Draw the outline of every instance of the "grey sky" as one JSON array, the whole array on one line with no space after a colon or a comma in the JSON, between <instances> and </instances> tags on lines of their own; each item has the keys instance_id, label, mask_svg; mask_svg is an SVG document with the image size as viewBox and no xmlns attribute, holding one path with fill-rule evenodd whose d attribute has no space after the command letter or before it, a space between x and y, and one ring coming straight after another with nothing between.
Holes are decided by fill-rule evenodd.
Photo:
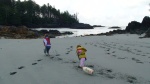
<instances>
[{"instance_id":1,"label":"grey sky","mask_svg":"<svg viewBox=\"0 0 150 84\"><path fill-rule=\"evenodd\" d=\"M141 22L145 15L146 16L150 16L150 10L149 12L150 7L149 5L150 1L148 0L32 0L34 1L38 4L41 5L49 3L49 4L57 9L60 9L61 12L68 10L67 11L72 14L77 13L79 21L83 23L87 23L92 25L96 25L113 26L127 26L130 21L137 21Z\"/></svg>"}]
</instances>

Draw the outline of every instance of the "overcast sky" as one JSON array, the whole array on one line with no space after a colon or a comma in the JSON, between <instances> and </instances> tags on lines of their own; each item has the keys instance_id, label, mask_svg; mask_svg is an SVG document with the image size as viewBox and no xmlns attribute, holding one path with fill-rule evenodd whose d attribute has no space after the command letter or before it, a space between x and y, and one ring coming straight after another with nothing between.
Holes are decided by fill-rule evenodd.
<instances>
[{"instance_id":1,"label":"overcast sky","mask_svg":"<svg viewBox=\"0 0 150 84\"><path fill-rule=\"evenodd\" d=\"M140 22L141 22L145 15L146 16L150 16L150 10L149 12L150 6L149 7L150 0L32 0L34 1L38 4L41 5L49 3L49 4L57 9L60 9L61 13L62 12L67 10L70 14L74 14L77 13L78 15L79 22L86 23L87 23L91 25L95 25L112 26L127 26L129 22L134 21L134 20Z\"/></svg>"}]
</instances>

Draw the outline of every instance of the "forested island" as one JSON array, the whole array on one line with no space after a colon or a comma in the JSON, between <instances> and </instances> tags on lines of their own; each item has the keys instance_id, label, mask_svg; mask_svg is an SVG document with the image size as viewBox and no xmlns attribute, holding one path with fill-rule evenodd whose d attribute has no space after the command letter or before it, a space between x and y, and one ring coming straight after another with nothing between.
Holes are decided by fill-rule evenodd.
<instances>
[{"instance_id":1,"label":"forested island","mask_svg":"<svg viewBox=\"0 0 150 84\"><path fill-rule=\"evenodd\" d=\"M57 27L62 28L60 27L76 28L85 29L94 28L88 24L80 23L79 22L79 18L78 20L77 14L75 14L71 15L68 11L60 12L60 10L52 6L48 3L41 6L39 5L35 2L31 0L26 0L22 1L18 0L17 1L13 0L0 0L0 25L15 26L25 26L29 28L59 28Z\"/></svg>"}]
</instances>

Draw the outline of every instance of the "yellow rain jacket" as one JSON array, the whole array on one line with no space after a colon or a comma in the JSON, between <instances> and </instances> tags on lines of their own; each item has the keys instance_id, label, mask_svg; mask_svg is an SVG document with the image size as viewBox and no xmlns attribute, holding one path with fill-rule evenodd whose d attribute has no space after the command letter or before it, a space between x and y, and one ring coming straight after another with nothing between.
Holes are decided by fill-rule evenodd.
<instances>
[{"instance_id":1,"label":"yellow rain jacket","mask_svg":"<svg viewBox=\"0 0 150 84\"><path fill-rule=\"evenodd\" d=\"M84 58L86 58L86 56L85 52L88 51L83 47L78 47L76 51L79 58L79 59ZM80 53L78 53L78 50L82 50L82 52Z\"/></svg>"}]
</instances>

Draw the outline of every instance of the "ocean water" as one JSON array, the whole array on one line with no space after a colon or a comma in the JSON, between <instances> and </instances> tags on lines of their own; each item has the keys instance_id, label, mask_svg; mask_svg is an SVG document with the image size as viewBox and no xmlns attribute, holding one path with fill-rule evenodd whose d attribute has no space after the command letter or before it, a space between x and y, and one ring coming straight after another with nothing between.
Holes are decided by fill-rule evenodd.
<instances>
[{"instance_id":1,"label":"ocean water","mask_svg":"<svg viewBox=\"0 0 150 84\"><path fill-rule=\"evenodd\" d=\"M72 32L75 33L71 35L57 36L60 37L69 37L78 36L85 35L94 34L105 33L111 31L116 30L118 29L111 29L108 27L96 27L93 29L77 29L63 28L37 28L33 30L49 30L47 31L52 30L57 30L61 32L62 33L68 31L68 32ZM118 28L121 30L125 29L125 27L120 27L122 28Z\"/></svg>"}]
</instances>

